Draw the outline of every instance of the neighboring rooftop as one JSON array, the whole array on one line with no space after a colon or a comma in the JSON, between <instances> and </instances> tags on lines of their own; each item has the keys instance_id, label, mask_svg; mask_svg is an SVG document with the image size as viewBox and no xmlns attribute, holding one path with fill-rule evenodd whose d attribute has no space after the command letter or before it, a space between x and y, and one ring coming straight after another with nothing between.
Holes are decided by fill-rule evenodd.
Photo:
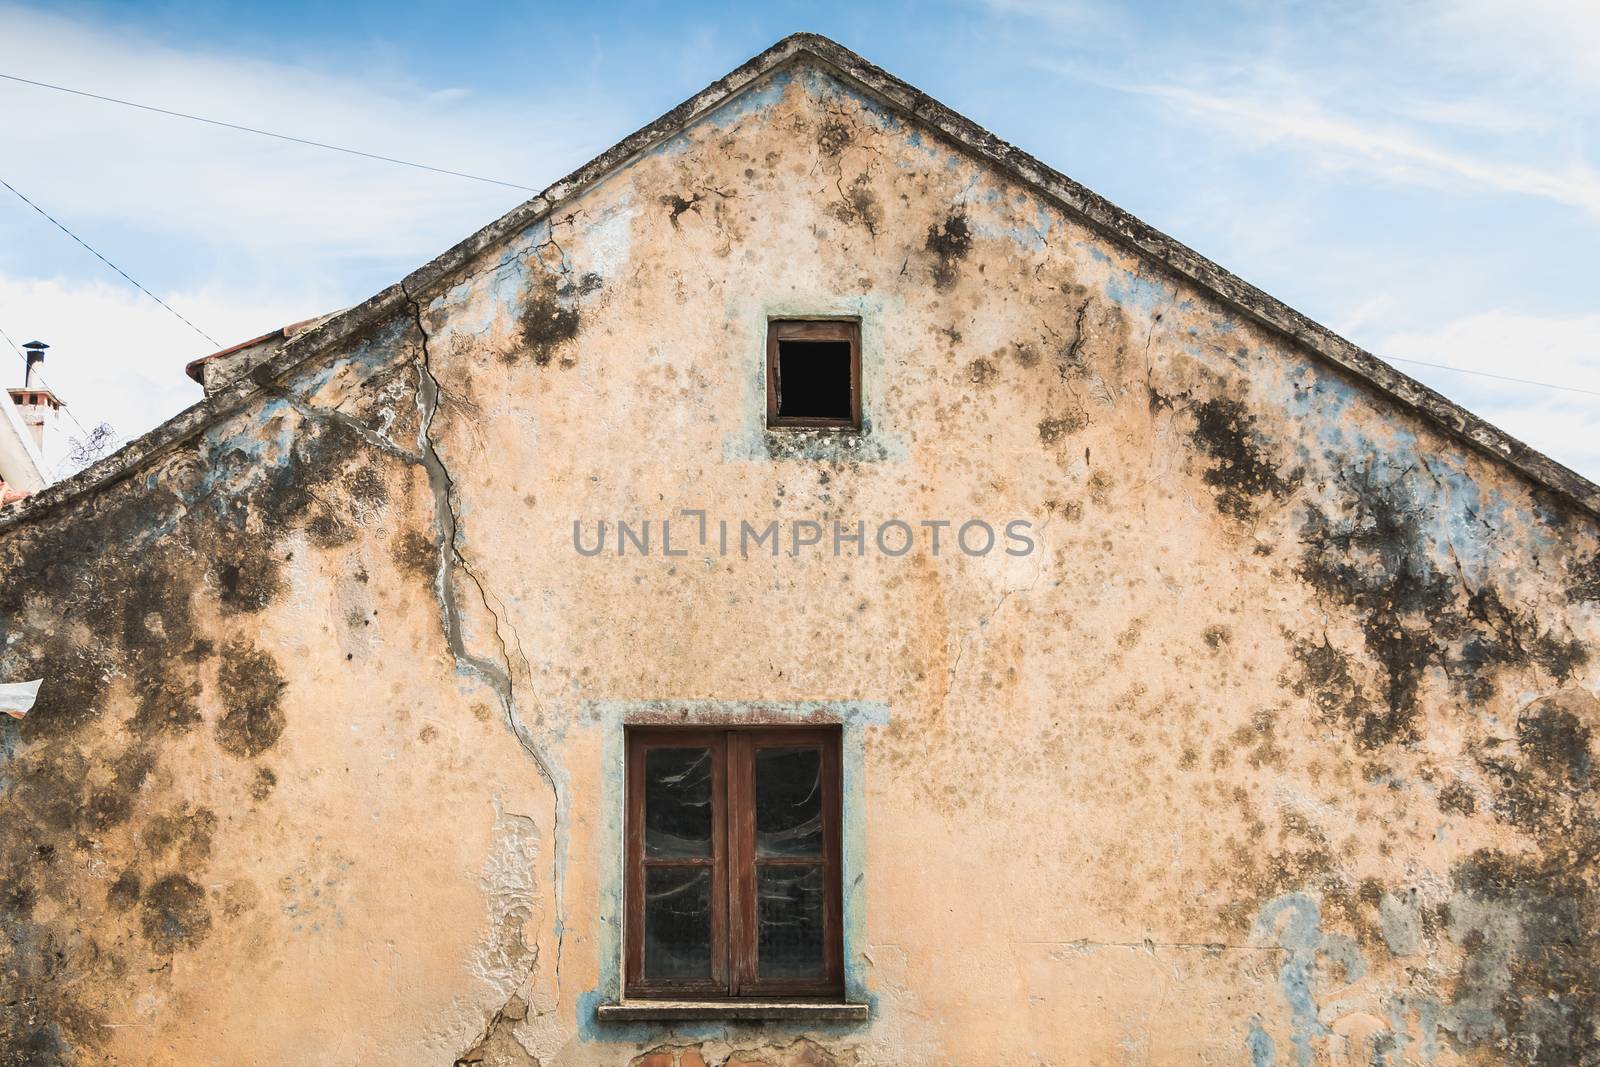
<instances>
[{"instance_id":1,"label":"neighboring rooftop","mask_svg":"<svg viewBox=\"0 0 1600 1067\"><path fill-rule=\"evenodd\" d=\"M269 359L280 351L285 343L300 333L333 317L339 312L331 312L320 316L298 321L251 339L189 361L184 368L187 376L202 385L208 395L237 378L251 367Z\"/></svg>"}]
</instances>

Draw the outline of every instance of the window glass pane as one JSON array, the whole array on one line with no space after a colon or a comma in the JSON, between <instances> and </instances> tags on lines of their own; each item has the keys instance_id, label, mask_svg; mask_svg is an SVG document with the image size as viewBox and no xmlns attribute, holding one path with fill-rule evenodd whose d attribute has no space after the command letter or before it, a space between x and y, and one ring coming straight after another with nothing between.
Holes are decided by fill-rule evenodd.
<instances>
[{"instance_id":1,"label":"window glass pane","mask_svg":"<svg viewBox=\"0 0 1600 1067\"><path fill-rule=\"evenodd\" d=\"M759 748L755 756L756 855L763 857L822 856L822 820L821 751L814 748Z\"/></svg>"},{"instance_id":2,"label":"window glass pane","mask_svg":"<svg viewBox=\"0 0 1600 1067\"><path fill-rule=\"evenodd\" d=\"M644 975L654 979L710 978L711 974L711 869L704 867L656 868L645 870L644 933Z\"/></svg>"},{"instance_id":3,"label":"window glass pane","mask_svg":"<svg viewBox=\"0 0 1600 1067\"><path fill-rule=\"evenodd\" d=\"M850 342L834 340L803 340L781 339L778 343L779 416L784 417L803 417L848 420L852 418Z\"/></svg>"},{"instance_id":4,"label":"window glass pane","mask_svg":"<svg viewBox=\"0 0 1600 1067\"><path fill-rule=\"evenodd\" d=\"M710 750L703 748L655 748L647 751L645 757L645 822L644 841L645 855L654 858L698 858L711 856L712 818L712 760Z\"/></svg>"},{"instance_id":5,"label":"window glass pane","mask_svg":"<svg viewBox=\"0 0 1600 1067\"><path fill-rule=\"evenodd\" d=\"M760 978L776 979L819 978L824 976L823 879L821 867L765 866L758 870L758 969Z\"/></svg>"}]
</instances>

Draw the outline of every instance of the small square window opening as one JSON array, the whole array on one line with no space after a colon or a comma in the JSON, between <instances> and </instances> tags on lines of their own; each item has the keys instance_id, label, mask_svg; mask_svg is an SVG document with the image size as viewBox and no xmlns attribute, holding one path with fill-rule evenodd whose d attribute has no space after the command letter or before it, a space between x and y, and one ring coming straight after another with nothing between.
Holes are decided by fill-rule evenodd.
<instances>
[{"instance_id":1,"label":"small square window opening","mask_svg":"<svg viewBox=\"0 0 1600 1067\"><path fill-rule=\"evenodd\" d=\"M769 427L856 429L861 428L860 347L860 323L843 320L771 320L768 325L767 380Z\"/></svg>"}]
</instances>

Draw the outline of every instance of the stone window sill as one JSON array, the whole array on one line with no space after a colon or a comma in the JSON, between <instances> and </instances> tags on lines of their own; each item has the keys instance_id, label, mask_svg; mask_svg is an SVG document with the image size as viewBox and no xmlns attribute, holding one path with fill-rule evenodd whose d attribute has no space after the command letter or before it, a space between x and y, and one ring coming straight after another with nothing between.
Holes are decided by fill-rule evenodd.
<instances>
[{"instance_id":1,"label":"stone window sill","mask_svg":"<svg viewBox=\"0 0 1600 1067\"><path fill-rule=\"evenodd\" d=\"M837 1002L785 1001L703 1001L625 1000L619 1003L599 1004L595 1010L599 1022L612 1022L702 1020L786 1020L808 1022L835 1022L856 1023L868 1021L869 1005Z\"/></svg>"}]
</instances>

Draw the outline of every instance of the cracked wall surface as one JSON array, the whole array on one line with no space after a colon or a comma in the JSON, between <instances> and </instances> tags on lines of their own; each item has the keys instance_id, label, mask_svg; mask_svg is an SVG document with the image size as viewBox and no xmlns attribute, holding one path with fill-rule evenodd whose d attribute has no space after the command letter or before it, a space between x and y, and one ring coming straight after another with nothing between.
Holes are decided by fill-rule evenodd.
<instances>
[{"instance_id":1,"label":"cracked wall surface","mask_svg":"<svg viewBox=\"0 0 1600 1067\"><path fill-rule=\"evenodd\" d=\"M0 672L45 681L34 713L1 729L0 1064L627 1064L633 1067L830 1067L921 1064L1585 1064L1600 1063L1596 755L1600 550L1595 518L1148 261L820 66L775 70L438 281L405 288L399 309L260 388L232 412L107 487L0 531ZM619 919L605 889L617 842L615 721L586 708L760 701L870 703L853 806L866 857L847 949L873 1011L863 1026L603 1024L593 1018ZM1039 548L1029 555L576 553L573 522L676 519L684 508L750 521L1031 520ZM764 321L809 313L862 320L865 434L857 440L764 428Z\"/></svg>"}]
</instances>

